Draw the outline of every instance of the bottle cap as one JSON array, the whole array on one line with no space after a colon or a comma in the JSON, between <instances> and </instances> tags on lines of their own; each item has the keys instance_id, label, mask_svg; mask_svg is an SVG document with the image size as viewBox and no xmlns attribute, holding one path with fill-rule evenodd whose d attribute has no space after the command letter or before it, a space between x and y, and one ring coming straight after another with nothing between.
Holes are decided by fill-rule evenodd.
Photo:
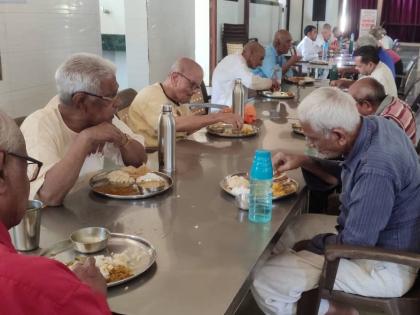
<instances>
[{"instance_id":1,"label":"bottle cap","mask_svg":"<svg viewBox=\"0 0 420 315\"><path fill-rule=\"evenodd\" d=\"M240 78L236 78L235 81L235 85L237 83L241 83L241 79Z\"/></svg>"},{"instance_id":2,"label":"bottle cap","mask_svg":"<svg viewBox=\"0 0 420 315\"><path fill-rule=\"evenodd\" d=\"M163 106L162 104L162 112L172 112L172 105L168 104L164 104Z\"/></svg>"},{"instance_id":3,"label":"bottle cap","mask_svg":"<svg viewBox=\"0 0 420 315\"><path fill-rule=\"evenodd\" d=\"M267 180L272 179L273 172L271 158L271 152L266 150L257 150L255 154L253 163L251 168L250 177L252 179L263 180Z\"/></svg>"}]
</instances>

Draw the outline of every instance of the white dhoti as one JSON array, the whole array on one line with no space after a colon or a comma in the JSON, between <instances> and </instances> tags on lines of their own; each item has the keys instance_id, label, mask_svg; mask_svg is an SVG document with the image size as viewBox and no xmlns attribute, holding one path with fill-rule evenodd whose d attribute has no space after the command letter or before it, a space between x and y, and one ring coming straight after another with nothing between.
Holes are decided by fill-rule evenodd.
<instances>
[{"instance_id":1,"label":"white dhoti","mask_svg":"<svg viewBox=\"0 0 420 315\"><path fill-rule=\"evenodd\" d=\"M279 314L284 315L296 313L296 305L303 292L317 288L325 257L305 250L297 253L291 249L295 243L302 240L309 239L318 234L325 233L335 233L336 216L313 214L306 214L296 217L286 229L275 249L276 255L272 257L256 272L251 290L257 303L266 314ZM355 260L341 259L337 273L334 289L370 297L399 297L406 293L412 286L416 278L417 270L411 267L394 263L366 260ZM329 303L321 303L320 314L325 314Z\"/></svg>"}]
</instances>

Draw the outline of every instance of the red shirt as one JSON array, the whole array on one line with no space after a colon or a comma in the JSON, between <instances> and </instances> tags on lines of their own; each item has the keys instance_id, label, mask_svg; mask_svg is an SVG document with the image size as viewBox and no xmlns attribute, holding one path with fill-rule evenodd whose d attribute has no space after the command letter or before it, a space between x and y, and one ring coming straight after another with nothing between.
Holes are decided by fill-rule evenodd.
<instances>
[{"instance_id":1,"label":"red shirt","mask_svg":"<svg viewBox=\"0 0 420 315\"><path fill-rule=\"evenodd\" d=\"M111 314L104 296L91 290L88 286L84 284L63 264L54 260L42 257L31 256L27 256L17 253L13 246L8 232L4 225L0 222L0 314L9 314L18 315L22 314L41 315L50 315L57 314L64 315L87 314L92 315L107 314Z\"/></svg>"}]
</instances>

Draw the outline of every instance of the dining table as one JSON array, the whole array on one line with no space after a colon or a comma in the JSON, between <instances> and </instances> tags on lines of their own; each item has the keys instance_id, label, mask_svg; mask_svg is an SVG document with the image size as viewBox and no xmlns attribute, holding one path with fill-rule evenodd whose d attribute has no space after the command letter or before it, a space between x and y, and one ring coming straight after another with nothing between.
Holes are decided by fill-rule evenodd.
<instances>
[{"instance_id":1,"label":"dining table","mask_svg":"<svg viewBox=\"0 0 420 315\"><path fill-rule=\"evenodd\" d=\"M301 100L312 91L324 83L318 81L308 86L283 85L281 89L293 92L294 98L280 99L257 96L248 100L256 109L258 118L255 124L259 130L256 136L237 138L227 138L208 134L205 128L176 143L176 171L172 174L173 182L172 188L159 195L146 199L121 200L104 197L93 192L87 182L78 186L65 199L62 206L45 208L42 213L40 247L37 253L41 253L58 242L67 239L72 232L84 227L95 226L105 227L112 232L139 236L150 242L156 250L157 256L155 263L144 273L125 283L108 289L108 302L112 311L122 314L170 314L195 315L234 314L249 290L253 274L270 256L273 247L290 220L295 216L306 211L307 191L300 169L288 171L287 175L298 182L299 188L295 194L273 202L272 219L268 224L253 223L248 220L248 212L238 209L232 196L221 189L220 183L225 176L238 172L246 172L250 169L256 149L303 154L306 146L304 137L293 132L291 124L298 122L297 109ZM148 167L157 169L157 152L149 155Z\"/></svg>"}]
</instances>

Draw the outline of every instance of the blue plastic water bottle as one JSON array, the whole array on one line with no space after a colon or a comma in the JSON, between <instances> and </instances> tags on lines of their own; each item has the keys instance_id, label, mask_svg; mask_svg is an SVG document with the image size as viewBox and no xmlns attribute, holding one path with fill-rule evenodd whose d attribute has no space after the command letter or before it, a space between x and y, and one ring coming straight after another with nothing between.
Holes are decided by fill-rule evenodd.
<instances>
[{"instance_id":1,"label":"blue plastic water bottle","mask_svg":"<svg viewBox=\"0 0 420 315\"><path fill-rule=\"evenodd\" d=\"M266 223L272 220L272 182L273 172L270 152L265 150L257 150L255 154L250 174L250 184L249 207L248 219L253 222L258 223Z\"/></svg>"},{"instance_id":2,"label":"blue plastic water bottle","mask_svg":"<svg viewBox=\"0 0 420 315\"><path fill-rule=\"evenodd\" d=\"M282 70L280 66L277 64L276 64L273 69L272 78L272 79L277 81L279 84L280 86L281 84L282 74Z\"/></svg>"},{"instance_id":3,"label":"blue plastic water bottle","mask_svg":"<svg viewBox=\"0 0 420 315\"><path fill-rule=\"evenodd\" d=\"M327 41L324 41L322 48L322 60L327 61L328 59L328 55L329 45Z\"/></svg>"}]
</instances>

